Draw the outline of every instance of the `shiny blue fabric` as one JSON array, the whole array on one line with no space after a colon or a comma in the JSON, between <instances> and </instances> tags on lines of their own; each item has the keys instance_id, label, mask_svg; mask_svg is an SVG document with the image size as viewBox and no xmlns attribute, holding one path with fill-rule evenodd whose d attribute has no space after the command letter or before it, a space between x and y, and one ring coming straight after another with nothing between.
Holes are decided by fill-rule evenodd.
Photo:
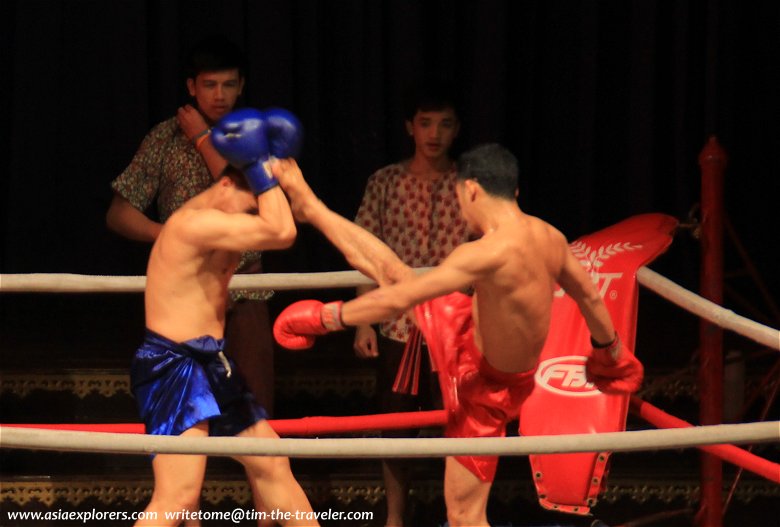
<instances>
[{"instance_id":1,"label":"shiny blue fabric","mask_svg":"<svg viewBox=\"0 0 780 527\"><path fill-rule=\"evenodd\" d=\"M131 384L140 414L145 424L147 433L158 435L178 435L203 420L209 420L209 436L233 436L260 420L268 418L265 409L254 400L232 362L228 360L233 371L229 378L219 354L224 348L224 340L205 335L179 344L147 329L144 341L137 351L131 366Z\"/></svg>"}]
</instances>

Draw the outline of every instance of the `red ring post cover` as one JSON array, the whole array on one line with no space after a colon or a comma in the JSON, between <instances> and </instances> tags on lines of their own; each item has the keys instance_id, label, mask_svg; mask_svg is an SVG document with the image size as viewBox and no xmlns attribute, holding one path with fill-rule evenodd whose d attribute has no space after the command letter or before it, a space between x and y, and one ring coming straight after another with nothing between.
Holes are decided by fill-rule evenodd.
<instances>
[{"instance_id":1,"label":"red ring post cover","mask_svg":"<svg viewBox=\"0 0 780 527\"><path fill-rule=\"evenodd\" d=\"M562 291L557 290L553 306L550 331L541 355L534 390L524 403L520 412L519 431L521 435L552 435L625 431L629 394L608 395L599 391L585 377L585 360L590 351L590 333L575 302ZM678 224L676 218L656 213L631 217L617 224L581 238L570 244L571 250L590 274L600 290L620 337L629 350L634 350L637 324L638 296L637 270L652 261L667 249ZM587 514L606 485L609 452L531 455L529 459L540 503L544 508L577 514Z\"/></svg>"}]
</instances>

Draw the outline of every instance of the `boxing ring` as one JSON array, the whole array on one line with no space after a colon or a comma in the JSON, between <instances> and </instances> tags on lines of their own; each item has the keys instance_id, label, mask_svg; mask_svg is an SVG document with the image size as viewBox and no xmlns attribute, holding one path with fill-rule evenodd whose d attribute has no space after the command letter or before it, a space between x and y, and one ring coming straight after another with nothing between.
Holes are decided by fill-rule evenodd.
<instances>
[{"instance_id":1,"label":"boxing ring","mask_svg":"<svg viewBox=\"0 0 780 527\"><path fill-rule=\"evenodd\" d=\"M780 422L770 422L694 426L664 412L637 397L631 397L631 412L661 429L620 432L493 438L454 439L442 438L415 439L345 438L312 439L288 438L281 440L238 438L191 438L143 435L143 425L137 423L102 425L3 425L0 429L0 448L134 454L163 453L202 454L214 456L250 455L277 455L306 458L337 458L440 457L452 455L484 455L519 456L584 452L627 452L698 447L709 454L780 484L780 465L733 445L780 442ZM732 331L774 350L780 351L780 332L736 314L694 294L644 266L636 273L639 283L673 303L719 327ZM274 420L270 423L281 436L309 436L383 429L444 425L447 417L444 410L409 414L339 417L312 417L290 420ZM138 293L144 290L145 276L119 277L48 274L2 275L2 292L29 293ZM350 288L372 282L355 271L303 274L237 275L229 286L233 289L274 289L278 290Z\"/></svg>"},{"instance_id":2,"label":"boxing ring","mask_svg":"<svg viewBox=\"0 0 780 527\"><path fill-rule=\"evenodd\" d=\"M721 459L780 485L780 464L762 458L736 445L780 442L780 421L722 424L722 371L712 367L714 361L722 365L721 332L727 329L774 351L780 351L780 331L753 321L721 307L722 293L716 286L722 280L722 262L710 262L722 258L722 248L717 241L719 234L710 232L719 197L716 189L715 205L703 205L702 242L704 249L702 297L643 266L636 273L636 280L642 286L701 319L701 425L694 426L633 395L628 402L630 412L659 429L608 432L525 435L518 437L454 439L309 438L257 439L230 437L195 438L145 435L141 424L85 425L66 425L7 424L0 427L0 448L125 454L174 453L219 456L250 455L313 458L337 458L440 457L457 455L537 456L579 453L624 452L697 448L703 451L700 519L704 525L721 525L722 507L722 479L718 478ZM372 430L444 425L447 418L446 410L408 414L340 417L312 417L296 420L275 420L270 423L280 436L310 436ZM0 293L139 293L144 291L145 277L89 276L73 274L0 274ZM372 282L354 270L328 273L292 274L236 275L230 283L230 289L262 289L285 290L351 288ZM714 168L721 173L725 163L721 158ZM711 192L703 183L703 196ZM713 408L709 398L715 398L717 408ZM703 175L710 171L702 162Z\"/></svg>"}]
</instances>

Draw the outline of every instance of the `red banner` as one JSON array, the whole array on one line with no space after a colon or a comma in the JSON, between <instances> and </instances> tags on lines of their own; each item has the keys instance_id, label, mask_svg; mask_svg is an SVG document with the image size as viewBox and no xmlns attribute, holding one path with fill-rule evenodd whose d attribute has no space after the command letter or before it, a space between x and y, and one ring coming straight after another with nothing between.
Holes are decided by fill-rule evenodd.
<instances>
[{"instance_id":1,"label":"red banner","mask_svg":"<svg viewBox=\"0 0 780 527\"><path fill-rule=\"evenodd\" d=\"M629 395L609 395L601 393L585 376L585 359L590 350L590 334L576 303L560 289L553 304L551 329L541 355L534 391L522 406L519 430L521 435L552 435L625 431ZM637 270L664 252L672 241L672 234L678 224L675 218L661 214L645 214L632 217L606 229L583 237L570 244L572 251L592 277L602 296L620 336L629 349L634 350L637 322L638 298ZM532 473L541 505L546 508L585 515L596 502L599 493L605 486L609 452L595 453L539 455L530 456Z\"/></svg>"}]
</instances>

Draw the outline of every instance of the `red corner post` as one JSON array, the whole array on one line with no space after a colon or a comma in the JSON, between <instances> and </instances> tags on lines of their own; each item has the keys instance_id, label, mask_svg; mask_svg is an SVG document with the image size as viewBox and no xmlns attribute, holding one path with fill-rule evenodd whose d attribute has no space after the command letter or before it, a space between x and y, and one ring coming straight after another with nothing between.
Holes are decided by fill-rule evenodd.
<instances>
[{"instance_id":1,"label":"red corner post","mask_svg":"<svg viewBox=\"0 0 780 527\"><path fill-rule=\"evenodd\" d=\"M701 174L701 263L700 286L701 296L719 305L723 304L723 247L724 211L723 186L727 157L715 136L711 136L700 153L698 158ZM700 407L700 425L721 425L723 417L723 387L724 377L723 354L723 333L721 328L702 319L700 326L700 365L699 369ZM696 523L699 527L722 527L723 504L722 499L723 477L721 460L710 454L703 452L701 466L701 501Z\"/></svg>"}]
</instances>

